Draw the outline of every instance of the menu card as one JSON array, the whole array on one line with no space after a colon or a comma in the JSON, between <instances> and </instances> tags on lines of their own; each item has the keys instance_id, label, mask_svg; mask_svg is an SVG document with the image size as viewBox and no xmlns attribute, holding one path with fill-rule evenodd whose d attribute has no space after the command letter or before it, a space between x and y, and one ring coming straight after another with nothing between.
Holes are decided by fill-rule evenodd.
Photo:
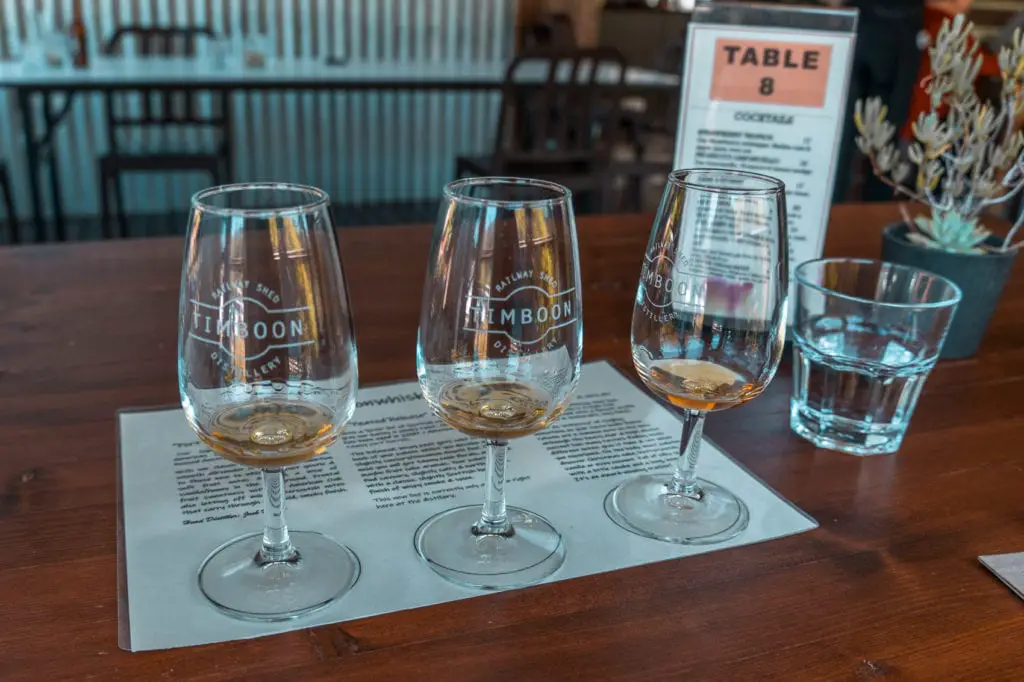
<instances>
[{"instance_id":1,"label":"menu card","mask_svg":"<svg viewBox=\"0 0 1024 682\"><path fill-rule=\"evenodd\" d=\"M314 614L285 623L255 623L232 619L207 603L197 587L197 569L206 555L228 539L261 529L261 472L223 460L201 444L178 409L120 412L119 421L121 496L121 647L135 652L255 637L479 596L485 593L453 585L432 572L415 554L411 537L425 518L454 506L483 502L484 444L453 431L434 417L420 395L418 383L411 382L360 389L355 416L340 441L326 453L286 472L288 519L294 529L320 531L346 544L359 556L363 572L352 590L337 602ZM779 538L813 529L818 525L709 442L704 442L699 473L738 494L750 509L750 525L740 536L719 545L688 547L642 538L617 527L603 512L604 497L620 481L642 472L668 469L677 454L681 426L676 416L604 362L585 365L572 405L556 423L536 435L512 441L506 473L508 500L546 516L564 535L567 561L548 581L556 581Z\"/></svg>"},{"instance_id":2,"label":"menu card","mask_svg":"<svg viewBox=\"0 0 1024 682\"><path fill-rule=\"evenodd\" d=\"M795 265L821 256L829 214L838 153L846 112L849 77L856 35L857 11L806 7L751 5L736 3L707 3L697 6L688 30L675 161L675 168L737 169L775 177L785 183L791 264ZM735 240L726 232L716 245L723 253L736 248Z\"/></svg>"},{"instance_id":3,"label":"menu card","mask_svg":"<svg viewBox=\"0 0 1024 682\"><path fill-rule=\"evenodd\" d=\"M979 561L1020 597L1024 600L1024 552L980 556Z\"/></svg>"}]
</instances>

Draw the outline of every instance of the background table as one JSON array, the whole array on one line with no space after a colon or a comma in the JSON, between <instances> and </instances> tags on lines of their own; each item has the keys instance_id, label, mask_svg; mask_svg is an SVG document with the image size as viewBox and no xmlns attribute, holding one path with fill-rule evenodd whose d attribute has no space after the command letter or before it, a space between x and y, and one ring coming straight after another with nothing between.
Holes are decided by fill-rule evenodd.
<instances>
[{"instance_id":1,"label":"background table","mask_svg":"<svg viewBox=\"0 0 1024 682\"><path fill-rule=\"evenodd\" d=\"M1024 389L1024 271L1015 272L978 358L940 364L929 380L900 454L862 459L815 449L788 431L789 364L763 395L744 407L711 416L708 436L822 524L820 530L768 543L257 640L133 655L117 650L115 409L177 402L175 367L181 239L136 241L0 249L0 521L0 589L6 614L0 626L0 679L9 680L87 679L342 680L719 680L1020 679L1024 606L977 562L976 555L1024 550L1024 424L1016 401ZM363 384L412 379L419 297L431 234L427 226L344 231L340 244L352 295ZM628 372L632 301L652 216L591 217L579 220L587 359L609 358ZM826 250L829 254L877 256L881 226L899 216L893 205L836 207Z\"/></svg>"},{"instance_id":2,"label":"background table","mask_svg":"<svg viewBox=\"0 0 1024 682\"><path fill-rule=\"evenodd\" d=\"M54 29L68 26L77 7L86 26L88 62L97 66L103 59L103 44L125 25L203 27L232 42L256 40L269 47L278 58L321 63L339 58L401 67L410 63L438 62L472 64L508 61L514 54L517 0L390 0L386 2L359 0L54 0L3 0L0 4L0 58L14 60L29 56L42 37ZM461 126L458 154L481 154L486 146L481 137L488 93L416 95L371 91L308 94L292 91L236 95L240 143L252 149L240 158L252 166L237 166L242 180L284 178L325 187L339 203L373 202L378 194L392 194L384 200L394 205L400 193L412 198L420 175L411 173L412 164L382 170L372 157L361 159L358 173L345 163L349 158L383 154L388 136L400 145L393 122L412 100L428 100L426 115L436 122L446 115ZM76 95L73 107L55 133L53 146L65 210L70 217L87 219L99 214L95 156L106 151L103 95L95 92ZM169 178L132 178L126 182L128 209L133 213L167 214L187 208L188 196L210 182L203 174L187 174ZM16 101L13 92L0 105L10 107L9 125L0 125L0 158L9 164L16 197L23 220L31 216L32 202L20 120L15 114ZM302 147L294 134L278 141L272 137L286 125L311 133ZM354 116L376 118L380 123L354 128L348 124ZM52 222L51 199L45 196L42 210ZM318 154L316 169L309 150L321 151L327 146L331 153ZM322 117L336 122L334 126L310 123ZM37 112L36 131L43 130L42 112ZM445 173L450 173L452 159L445 160Z\"/></svg>"},{"instance_id":3,"label":"background table","mask_svg":"<svg viewBox=\"0 0 1024 682\"><path fill-rule=\"evenodd\" d=\"M240 169L235 181L285 178L326 188L338 204L423 201L451 179L456 156L480 156L492 153L508 60L403 62L351 61L335 66L321 60L273 59L265 68L247 68L242 64L240 47L218 59L205 53L214 47L200 40L201 58L94 58L87 69L50 69L37 64L0 62L0 88L13 88L20 117L31 210L37 238L42 239L47 213L51 214L59 241L65 238L65 213L94 213L95 186L83 193L82 181L95 183L94 160L82 167L68 154L80 146L95 147L94 156L107 152L102 97L114 92L132 92L142 88L231 93L231 168ZM187 197L200 188L175 180L158 184L142 173L125 177L128 211L160 214L187 204ZM629 67L621 77L630 97L678 91L679 76ZM203 133L178 128L164 133L161 141L182 150L201 145ZM523 81L542 83L546 76L543 63L528 64L519 74ZM621 69L602 63L597 82L617 83ZM63 186L75 187L69 211L65 211ZM39 180L45 166L49 201ZM567 82L570 73L562 68L556 82ZM77 104L81 117L69 116Z\"/></svg>"},{"instance_id":4,"label":"background table","mask_svg":"<svg viewBox=\"0 0 1024 682\"><path fill-rule=\"evenodd\" d=\"M232 53L225 54L223 64L210 55L199 58L137 58L111 57L97 58L85 69L64 68L56 69L16 62L0 62L0 87L26 87L38 90L111 90L172 85L176 88L217 89L266 89L271 90L325 88L351 89L356 88L430 89L459 88L469 90L498 88L505 77L509 61L482 61L471 63L452 61L407 62L399 63L347 61L343 64L333 65L323 60L274 60L263 68L247 68L241 64L241 54ZM648 69L627 67L623 80L627 86L679 88L679 76ZM523 81L542 81L545 75L543 65L538 63L535 68L524 67L522 74ZM616 81L619 76L619 69L602 63L597 81ZM560 83L569 73L563 68Z\"/></svg>"}]
</instances>

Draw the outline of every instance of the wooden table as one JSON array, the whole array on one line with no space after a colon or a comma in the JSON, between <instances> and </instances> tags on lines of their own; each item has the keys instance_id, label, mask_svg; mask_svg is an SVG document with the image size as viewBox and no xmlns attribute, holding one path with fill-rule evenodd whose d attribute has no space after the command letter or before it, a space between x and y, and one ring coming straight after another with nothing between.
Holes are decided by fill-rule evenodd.
<instances>
[{"instance_id":1,"label":"wooden table","mask_svg":"<svg viewBox=\"0 0 1024 682\"><path fill-rule=\"evenodd\" d=\"M115 461L115 409L177 402L175 355L181 239L129 241L0 249L0 548L0 680L119 679L373 680L717 680L1022 679L1024 605L977 563L977 555L1024 550L1024 426L1015 401L1024 391L1024 273L1018 267L978 358L940 364L928 382L901 453L861 459L816 449L788 431L789 367L785 367L765 394L745 407L710 417L708 434L778 491L820 521L821 529L788 539L263 639L133 655L117 649ZM419 297L431 231L425 227L345 230L340 241L353 299L364 384L412 378ZM631 302L652 217L640 215L580 219L587 359L609 358L628 370ZM826 251L832 255L878 256L881 227L898 216L892 205L837 207Z\"/></svg>"}]
</instances>

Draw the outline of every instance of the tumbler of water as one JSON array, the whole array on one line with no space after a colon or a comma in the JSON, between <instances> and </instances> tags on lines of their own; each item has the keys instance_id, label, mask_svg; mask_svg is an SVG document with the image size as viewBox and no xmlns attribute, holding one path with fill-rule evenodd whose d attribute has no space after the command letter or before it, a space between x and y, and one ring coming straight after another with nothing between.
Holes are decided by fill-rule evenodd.
<instances>
[{"instance_id":1,"label":"tumbler of water","mask_svg":"<svg viewBox=\"0 0 1024 682\"><path fill-rule=\"evenodd\" d=\"M955 284L944 278L918 269L878 261L845 259L824 259L804 263L796 269L797 301L794 325L794 393L791 401L790 420L792 430L820 447L860 455L893 453L899 449L925 380L936 361L962 293Z\"/></svg>"}]
</instances>

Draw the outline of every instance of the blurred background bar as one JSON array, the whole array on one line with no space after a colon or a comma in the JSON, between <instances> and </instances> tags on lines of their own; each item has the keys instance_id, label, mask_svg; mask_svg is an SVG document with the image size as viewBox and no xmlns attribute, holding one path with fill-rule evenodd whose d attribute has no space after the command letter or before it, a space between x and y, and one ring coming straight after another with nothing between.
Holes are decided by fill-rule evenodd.
<instances>
[{"instance_id":1,"label":"blurred background bar","mask_svg":"<svg viewBox=\"0 0 1024 682\"><path fill-rule=\"evenodd\" d=\"M445 92L339 91L249 92L231 94L232 165L237 180L283 179L322 186L333 195L338 208L389 204L395 222L407 222L422 214L419 203L429 204L432 218L439 186L448 180L457 155L480 155L490 150L499 92ZM436 63L456 72L460 65L496 64L500 73L514 53L516 0L57 0L4 0L0 5L0 55L6 60L22 59L31 42L49 29L64 31L79 13L85 29L90 63L119 28L126 26L201 27L232 41L260 35L276 59L324 62L395 65ZM99 216L101 200L96 172L97 158L109 153L104 93L88 92L76 94L65 117L56 128L53 148L64 210L69 219ZM162 216L182 212L191 193L211 183L207 173L125 174L121 180L125 211L134 216ZM32 212L19 117L11 114L0 121L0 156L7 164L19 220L28 222ZM197 131L167 128L159 142L136 135L135 144L192 150L198 143ZM13 88L4 88L6 111L17 112ZM358 211L339 217L342 223L365 223ZM127 48L118 57L128 62L145 57ZM36 107L37 131L43 127L42 107ZM52 218L52 201L43 201L45 215Z\"/></svg>"},{"instance_id":2,"label":"blurred background bar","mask_svg":"<svg viewBox=\"0 0 1024 682\"><path fill-rule=\"evenodd\" d=\"M693 0L1 0L0 5L0 93L9 114L0 121L0 243L182 233L190 195L203 187L222 182L281 180L320 186L333 195L339 226L431 222L441 187L459 174L517 174L565 182L577 193L579 212L654 210L671 166L678 119L679 85ZM970 11L980 36L994 51L1023 20L1023 2L977 0ZM863 156L844 164L850 175L837 191L838 201L872 198ZM911 46L913 59L891 68L917 70L920 47ZM46 63L64 49L78 65ZM830 0L789 0L819 7ZM979 91L986 95L991 84L980 78Z\"/></svg>"}]
</instances>

